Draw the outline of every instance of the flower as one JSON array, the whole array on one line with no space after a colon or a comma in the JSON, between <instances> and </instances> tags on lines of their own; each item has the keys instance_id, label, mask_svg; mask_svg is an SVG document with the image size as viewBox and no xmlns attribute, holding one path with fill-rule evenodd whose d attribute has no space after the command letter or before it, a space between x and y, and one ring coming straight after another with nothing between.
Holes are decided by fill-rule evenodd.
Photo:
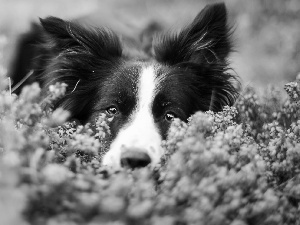
<instances>
[{"instance_id":1,"label":"flower","mask_svg":"<svg viewBox=\"0 0 300 225\"><path fill-rule=\"evenodd\" d=\"M45 182L50 184L51 185L58 185L68 181L72 176L72 174L66 167L56 164L48 164L41 172L43 176L43 179L45 179Z\"/></svg>"}]
</instances>

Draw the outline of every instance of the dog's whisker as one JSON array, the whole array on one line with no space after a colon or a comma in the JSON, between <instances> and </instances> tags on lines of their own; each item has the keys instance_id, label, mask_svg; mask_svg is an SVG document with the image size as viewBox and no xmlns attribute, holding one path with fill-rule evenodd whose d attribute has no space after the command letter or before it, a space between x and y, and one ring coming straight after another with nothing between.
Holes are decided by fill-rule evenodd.
<instances>
[{"instance_id":1,"label":"dog's whisker","mask_svg":"<svg viewBox=\"0 0 300 225\"><path fill-rule=\"evenodd\" d=\"M74 88L71 92L72 93L75 91L77 86L80 81L80 79L79 79L76 84Z\"/></svg>"}]
</instances>

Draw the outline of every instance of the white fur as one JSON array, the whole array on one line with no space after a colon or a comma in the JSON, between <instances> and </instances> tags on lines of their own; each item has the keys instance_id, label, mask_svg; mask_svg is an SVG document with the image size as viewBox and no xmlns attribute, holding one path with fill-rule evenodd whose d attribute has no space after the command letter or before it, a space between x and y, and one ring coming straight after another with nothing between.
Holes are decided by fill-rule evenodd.
<instances>
[{"instance_id":1,"label":"white fur","mask_svg":"<svg viewBox=\"0 0 300 225\"><path fill-rule=\"evenodd\" d=\"M155 79L155 71L152 65L142 69L139 79L138 90L138 100L136 109L131 116L128 124L123 127L119 132L117 136L111 145L110 149L103 159L103 165L110 166L114 168L120 168L121 152L132 149L138 149L141 151L145 152L150 156L151 160L151 165L154 166L159 162L162 154L161 143L162 140L160 135L158 129L155 124L152 112L152 105L154 97L155 88L156 84Z\"/></svg>"}]
</instances>

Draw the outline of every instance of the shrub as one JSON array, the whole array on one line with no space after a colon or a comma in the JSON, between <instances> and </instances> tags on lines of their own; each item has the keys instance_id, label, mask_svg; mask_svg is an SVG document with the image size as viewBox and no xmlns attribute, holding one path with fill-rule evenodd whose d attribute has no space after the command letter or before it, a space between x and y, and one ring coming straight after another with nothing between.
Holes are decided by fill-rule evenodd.
<instances>
[{"instance_id":1,"label":"shrub","mask_svg":"<svg viewBox=\"0 0 300 225\"><path fill-rule=\"evenodd\" d=\"M252 89L248 89L233 107L224 107L223 111L218 113L208 112L196 112L187 123L175 119L171 126L167 140L162 143L165 153L159 166L153 171L148 168L132 171L113 171L101 166L101 157L107 151L110 133L109 128L110 119L101 113L93 124L80 125L73 121L67 121L69 113L59 108L53 111L46 106L64 94L66 86L62 83L51 86L46 96L41 94L41 90L37 84L25 87L19 97L9 94L6 78L2 75L0 85L0 171L0 217L8 224L157 224L203 224L207 225L282 224L300 224L299 212L300 188L300 150L299 135L300 131L299 108L300 80L285 85L289 98L283 99L275 94L276 90L272 89L265 98L259 98Z\"/></svg>"}]
</instances>

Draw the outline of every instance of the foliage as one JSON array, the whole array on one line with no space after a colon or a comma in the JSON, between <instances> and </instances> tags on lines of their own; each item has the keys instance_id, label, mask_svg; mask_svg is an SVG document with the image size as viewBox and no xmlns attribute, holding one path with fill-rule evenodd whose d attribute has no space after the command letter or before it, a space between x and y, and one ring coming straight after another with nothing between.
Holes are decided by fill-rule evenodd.
<instances>
[{"instance_id":1,"label":"foliage","mask_svg":"<svg viewBox=\"0 0 300 225\"><path fill-rule=\"evenodd\" d=\"M225 107L221 113L197 112L189 120L187 124L176 119L172 123L167 140L163 142L165 153L159 166L153 171L149 168L131 171L114 171L101 166L101 157L107 150L110 133L109 128L110 119L102 114L92 124L78 125L75 120L67 122L69 113L59 108L53 111L45 106L64 95L66 86L62 83L51 86L47 95L41 94L41 90L37 84L25 87L19 97L10 95L5 77L2 74L0 96L0 217L8 224L172 224L238 225L251 224L300 224L299 211L300 191L300 131L299 108L300 83L299 79L284 86L290 98L284 99L277 95L276 89L271 89L265 97L259 98L252 89L248 89L237 102L235 107Z\"/></svg>"}]
</instances>

